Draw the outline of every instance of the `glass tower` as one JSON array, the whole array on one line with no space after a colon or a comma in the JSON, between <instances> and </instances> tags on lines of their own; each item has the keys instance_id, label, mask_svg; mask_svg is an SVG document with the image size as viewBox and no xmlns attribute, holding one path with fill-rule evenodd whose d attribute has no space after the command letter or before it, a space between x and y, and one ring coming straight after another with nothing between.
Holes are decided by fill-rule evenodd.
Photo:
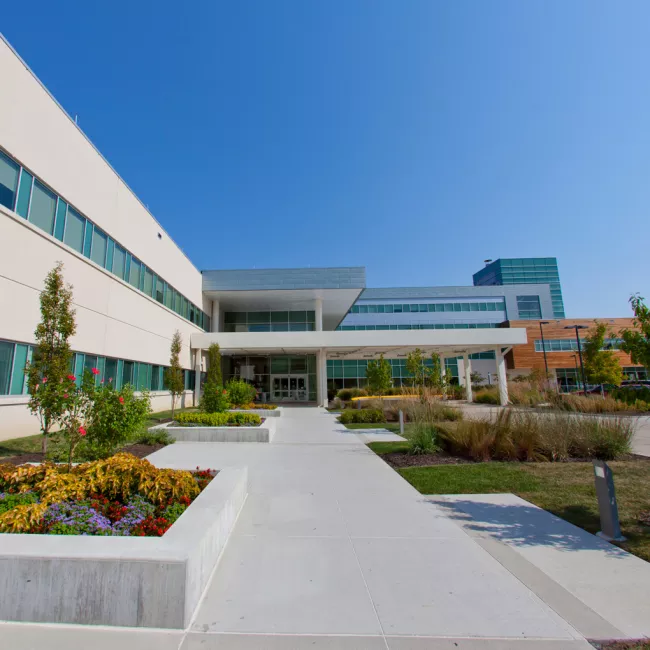
<instances>
[{"instance_id":1,"label":"glass tower","mask_svg":"<svg viewBox=\"0 0 650 650\"><path fill-rule=\"evenodd\" d=\"M553 308L554 318L565 318L565 314L557 261L555 257L545 258L520 258L498 259L489 263L482 269L473 275L473 286L523 284L549 284Z\"/></svg>"}]
</instances>

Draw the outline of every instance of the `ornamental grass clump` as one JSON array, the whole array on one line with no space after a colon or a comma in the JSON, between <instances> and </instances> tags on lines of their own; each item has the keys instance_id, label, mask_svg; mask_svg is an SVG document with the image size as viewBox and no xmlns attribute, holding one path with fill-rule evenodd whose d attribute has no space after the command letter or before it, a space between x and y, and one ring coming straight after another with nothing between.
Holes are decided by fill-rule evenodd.
<instances>
[{"instance_id":1,"label":"ornamental grass clump","mask_svg":"<svg viewBox=\"0 0 650 650\"><path fill-rule=\"evenodd\" d=\"M65 467L48 464L39 467L25 466L11 468L6 465L0 467L0 532L72 535L149 536L160 536L169 528L213 478L212 470L187 471L156 468L147 461L122 452L109 459L79 465L67 471Z\"/></svg>"}]
</instances>

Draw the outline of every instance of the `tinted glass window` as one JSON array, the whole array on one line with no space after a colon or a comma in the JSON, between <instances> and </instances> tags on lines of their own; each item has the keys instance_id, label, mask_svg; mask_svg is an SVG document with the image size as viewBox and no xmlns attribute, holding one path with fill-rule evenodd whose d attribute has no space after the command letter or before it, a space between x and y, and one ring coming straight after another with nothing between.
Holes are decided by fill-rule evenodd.
<instances>
[{"instance_id":1,"label":"tinted glass window","mask_svg":"<svg viewBox=\"0 0 650 650\"><path fill-rule=\"evenodd\" d=\"M140 287L140 282L141 264L136 258L132 258L131 261L130 267L129 282L133 287L138 288Z\"/></svg>"},{"instance_id":2,"label":"tinted glass window","mask_svg":"<svg viewBox=\"0 0 650 650\"><path fill-rule=\"evenodd\" d=\"M65 243L75 250L81 253L82 251L85 223L85 219L72 208L68 206L64 238L64 243Z\"/></svg>"},{"instance_id":3,"label":"tinted glass window","mask_svg":"<svg viewBox=\"0 0 650 650\"><path fill-rule=\"evenodd\" d=\"M98 229L94 228L92 239L91 260L103 267L105 266L107 243L107 238L105 234Z\"/></svg>"},{"instance_id":4,"label":"tinted glass window","mask_svg":"<svg viewBox=\"0 0 650 650\"><path fill-rule=\"evenodd\" d=\"M0 341L0 395L5 395L9 393L10 382L13 358L14 344L8 342Z\"/></svg>"},{"instance_id":5,"label":"tinted glass window","mask_svg":"<svg viewBox=\"0 0 650 650\"><path fill-rule=\"evenodd\" d=\"M36 180L33 188L29 214L29 221L51 235L53 231L56 206L56 196Z\"/></svg>"},{"instance_id":6,"label":"tinted glass window","mask_svg":"<svg viewBox=\"0 0 650 650\"><path fill-rule=\"evenodd\" d=\"M19 172L19 166L0 152L0 204L13 210L15 202Z\"/></svg>"},{"instance_id":7,"label":"tinted glass window","mask_svg":"<svg viewBox=\"0 0 650 650\"><path fill-rule=\"evenodd\" d=\"M112 272L121 279L124 279L124 271L126 254L124 249L116 244L114 252Z\"/></svg>"}]
</instances>

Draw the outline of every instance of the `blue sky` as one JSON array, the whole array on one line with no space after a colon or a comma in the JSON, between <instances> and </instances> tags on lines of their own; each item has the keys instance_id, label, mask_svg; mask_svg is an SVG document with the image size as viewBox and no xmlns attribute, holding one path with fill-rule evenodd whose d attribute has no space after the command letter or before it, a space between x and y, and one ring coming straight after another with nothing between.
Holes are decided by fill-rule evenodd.
<instances>
[{"instance_id":1,"label":"blue sky","mask_svg":"<svg viewBox=\"0 0 650 650\"><path fill-rule=\"evenodd\" d=\"M199 268L366 265L368 286L468 284L485 257L558 256L567 316L627 316L629 294L638 291L650 298L648 247L650 232L650 38L650 3L644 0L611 3L594 0L355 0L137 1L51 3L39 0L35 3L9 3L2 9L4 35L66 109Z\"/></svg>"}]
</instances>

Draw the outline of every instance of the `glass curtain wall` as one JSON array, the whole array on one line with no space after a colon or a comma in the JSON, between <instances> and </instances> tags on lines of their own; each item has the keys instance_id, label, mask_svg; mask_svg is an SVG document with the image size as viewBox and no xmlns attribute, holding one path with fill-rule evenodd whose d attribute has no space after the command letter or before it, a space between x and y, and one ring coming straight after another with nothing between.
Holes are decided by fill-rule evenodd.
<instances>
[{"instance_id":1,"label":"glass curtain wall","mask_svg":"<svg viewBox=\"0 0 650 650\"><path fill-rule=\"evenodd\" d=\"M224 312L224 332L246 332L315 331L315 311L269 311L247 312Z\"/></svg>"},{"instance_id":2,"label":"glass curtain wall","mask_svg":"<svg viewBox=\"0 0 650 650\"><path fill-rule=\"evenodd\" d=\"M258 392L260 401L272 402L272 377L286 378L288 392L291 388L291 377L305 377L307 381L306 397L310 401L315 401L317 397L317 390L316 359L315 355L279 355L257 356L236 356L222 355L222 371L224 382L232 378L242 379L252 384ZM284 398L291 401L297 401L287 394Z\"/></svg>"}]
</instances>

